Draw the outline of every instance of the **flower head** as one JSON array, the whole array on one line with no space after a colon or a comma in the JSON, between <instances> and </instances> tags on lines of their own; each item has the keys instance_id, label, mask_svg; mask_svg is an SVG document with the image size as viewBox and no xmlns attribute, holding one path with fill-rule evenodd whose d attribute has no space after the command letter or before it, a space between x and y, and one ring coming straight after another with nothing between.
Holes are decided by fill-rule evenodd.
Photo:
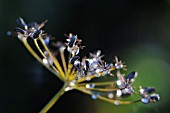
<instances>
[{"instance_id":1,"label":"flower head","mask_svg":"<svg viewBox=\"0 0 170 113\"><path fill-rule=\"evenodd\" d=\"M103 60L104 55L102 55L100 50L89 54L89 57L85 56L81 58L78 53L85 47L81 45L82 40L76 35L70 33L66 38L66 42L54 41L52 37L47 35L44 30L41 29L47 21L42 22L44 23L38 24L35 22L26 24L22 18L19 18L17 22L18 22L19 27L16 27L15 32L17 33L18 37L28 50L37 60L62 81L65 83L63 92L69 91L75 89L87 94L91 95L92 99L96 99L98 98L116 105L123 104L128 104L137 102L141 102L146 104L152 102L156 102L160 99L159 95L154 93L156 89L149 87L144 88L140 87L139 91L138 91L132 86L134 81L137 76L137 72L134 71L127 75L121 73L126 70L126 66L120 59L120 62L116 56L112 63L108 63ZM92 82L91 80L95 78L99 78L105 76L109 76L113 78L108 81L100 82ZM122 100L126 97L133 96L131 95L136 94L139 92L140 98L138 100L126 101ZM35 50L27 41L30 37L33 41L37 50L35 53ZM114 76L113 72L117 72Z\"/></svg>"}]
</instances>

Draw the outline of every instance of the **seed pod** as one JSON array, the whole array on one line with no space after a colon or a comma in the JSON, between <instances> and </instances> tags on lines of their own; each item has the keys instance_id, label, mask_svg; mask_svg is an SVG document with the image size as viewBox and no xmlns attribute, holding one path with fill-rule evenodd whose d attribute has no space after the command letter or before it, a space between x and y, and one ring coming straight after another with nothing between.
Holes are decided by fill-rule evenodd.
<instances>
[{"instance_id":1,"label":"seed pod","mask_svg":"<svg viewBox=\"0 0 170 113\"><path fill-rule=\"evenodd\" d=\"M160 100L160 96L157 94L152 94L150 97L150 101L152 102L156 102Z\"/></svg>"},{"instance_id":2,"label":"seed pod","mask_svg":"<svg viewBox=\"0 0 170 113\"><path fill-rule=\"evenodd\" d=\"M36 30L38 31L34 32L32 37L35 39L36 39L42 34L42 30Z\"/></svg>"},{"instance_id":3,"label":"seed pod","mask_svg":"<svg viewBox=\"0 0 170 113\"><path fill-rule=\"evenodd\" d=\"M144 89L144 93L145 92L148 94L154 93L156 90L156 89L151 87L147 87Z\"/></svg>"},{"instance_id":4,"label":"seed pod","mask_svg":"<svg viewBox=\"0 0 170 113\"><path fill-rule=\"evenodd\" d=\"M24 35L26 34L26 31L22 29L17 27L17 28L14 29L15 32L20 33Z\"/></svg>"},{"instance_id":5,"label":"seed pod","mask_svg":"<svg viewBox=\"0 0 170 113\"><path fill-rule=\"evenodd\" d=\"M147 88L142 88L139 90L140 94L144 96L155 92L157 90L155 88L149 87L145 87Z\"/></svg>"},{"instance_id":6,"label":"seed pod","mask_svg":"<svg viewBox=\"0 0 170 113\"><path fill-rule=\"evenodd\" d=\"M74 64L75 61L79 59L79 56L74 56L74 57L70 59L70 63L73 64Z\"/></svg>"},{"instance_id":7,"label":"seed pod","mask_svg":"<svg viewBox=\"0 0 170 113\"><path fill-rule=\"evenodd\" d=\"M73 47L74 43L75 44L77 37L76 35L73 35L70 39L69 43L68 41L68 46L71 47Z\"/></svg>"},{"instance_id":8,"label":"seed pod","mask_svg":"<svg viewBox=\"0 0 170 113\"><path fill-rule=\"evenodd\" d=\"M128 75L126 77L126 82L129 83L133 83L134 82L134 78L137 76L137 72L134 71L132 72Z\"/></svg>"}]
</instances>

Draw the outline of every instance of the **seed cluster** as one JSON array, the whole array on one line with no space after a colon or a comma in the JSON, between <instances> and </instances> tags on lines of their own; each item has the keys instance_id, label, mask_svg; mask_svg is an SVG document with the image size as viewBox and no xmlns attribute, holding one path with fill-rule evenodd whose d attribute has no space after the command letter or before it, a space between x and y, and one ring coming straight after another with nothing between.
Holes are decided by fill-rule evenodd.
<instances>
[{"instance_id":1,"label":"seed cluster","mask_svg":"<svg viewBox=\"0 0 170 113\"><path fill-rule=\"evenodd\" d=\"M16 27L14 31L16 32L18 37L25 46L34 57L41 63L50 71L55 74L58 78L64 82L68 86L64 89L67 91L75 89L87 94L91 95L94 100L98 98L116 104L114 105L124 104L128 104L137 102L141 102L145 104L149 103L156 102L160 99L159 95L155 93L156 89L151 87L147 87L143 88L140 85L139 92L132 86L134 81L137 76L137 72L134 71L127 75L121 73L126 70L126 65L122 61L115 57L112 63L108 63L103 60L104 55L102 55L100 50L89 54L89 57L86 56L81 58L79 55L80 50L84 49L85 46L81 46L82 40L78 38L78 36L70 33L67 37L66 42L64 43L57 41L50 41L52 40L51 36L47 35L41 28L45 25L46 21L38 25L36 22L26 24L22 18L18 18L17 22L20 27ZM114 77L110 81L98 82L93 82L92 79L102 77L107 76ZM127 101L122 100L126 97L132 96L132 94L137 94L141 97L137 100ZM27 41L30 37L33 39L35 46L38 51L38 54L31 46ZM56 47L55 51L49 47ZM60 56L60 61L58 60L58 56Z\"/></svg>"}]
</instances>

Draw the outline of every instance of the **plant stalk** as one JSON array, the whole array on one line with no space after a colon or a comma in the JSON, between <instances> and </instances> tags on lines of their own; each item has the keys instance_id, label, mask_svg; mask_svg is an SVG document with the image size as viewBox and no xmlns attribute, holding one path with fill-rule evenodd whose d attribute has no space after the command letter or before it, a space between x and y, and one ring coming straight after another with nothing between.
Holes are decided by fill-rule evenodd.
<instances>
[{"instance_id":1,"label":"plant stalk","mask_svg":"<svg viewBox=\"0 0 170 113\"><path fill-rule=\"evenodd\" d=\"M47 104L39 113L44 113L48 112L48 111L59 99L62 95L66 92L65 89L67 86L68 85L64 85L55 95Z\"/></svg>"}]
</instances>

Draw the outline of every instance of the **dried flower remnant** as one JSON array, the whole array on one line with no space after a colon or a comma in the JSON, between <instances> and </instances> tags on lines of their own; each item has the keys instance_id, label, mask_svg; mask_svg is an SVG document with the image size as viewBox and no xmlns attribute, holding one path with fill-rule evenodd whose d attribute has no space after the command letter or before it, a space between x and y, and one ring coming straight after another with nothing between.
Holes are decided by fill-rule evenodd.
<instances>
[{"instance_id":1,"label":"dried flower remnant","mask_svg":"<svg viewBox=\"0 0 170 113\"><path fill-rule=\"evenodd\" d=\"M48 111L65 92L72 90L78 90L86 94L91 95L92 99L100 99L112 103L116 105L125 104L129 104L139 102L146 104L156 102L160 99L159 95L155 93L155 88L149 87L142 88L141 85L139 91L135 91L137 90L132 85L135 80L137 76L137 72L133 71L133 72L126 76L121 73L126 70L126 66L120 59L120 62L116 56L112 63L108 63L103 60L104 55L101 55L101 51L99 50L93 53L89 53L89 57L86 56L82 58L79 56L79 52L85 47L81 45L82 40L78 38L78 36L70 33L67 37L65 44L59 41L50 41L54 38L46 34L44 30L41 29L47 21L42 22L44 23L38 24L35 22L26 24L22 18L18 18L17 22L20 27L16 27L14 31L16 32L18 37L32 55L44 66L62 81L63 81L64 85L49 102L39 113L44 113ZM95 78L102 77L105 76L110 76L114 78L109 81L99 82L92 82L91 80ZM140 96L138 100L134 100L126 101L123 99L133 95L131 94L137 94ZM30 43L29 45L28 39L31 38L33 41L35 46L34 49ZM113 72L117 72L114 76Z\"/></svg>"}]
</instances>

